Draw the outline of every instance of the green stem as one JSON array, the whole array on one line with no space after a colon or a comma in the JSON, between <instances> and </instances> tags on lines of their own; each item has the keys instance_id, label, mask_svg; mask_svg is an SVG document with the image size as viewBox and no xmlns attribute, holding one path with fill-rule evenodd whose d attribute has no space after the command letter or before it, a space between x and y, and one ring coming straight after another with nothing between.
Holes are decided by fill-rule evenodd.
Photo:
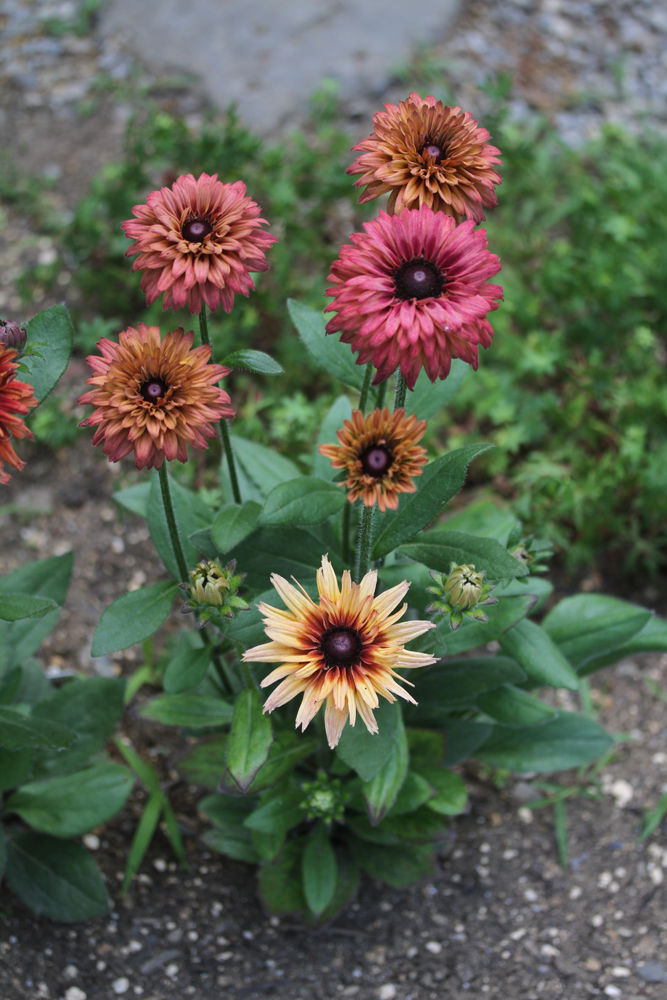
<instances>
[{"instance_id":1,"label":"green stem","mask_svg":"<svg viewBox=\"0 0 667 1000\"><path fill-rule=\"evenodd\" d=\"M342 555L344 564L348 564L350 559L350 546L349 541L351 518L351 514L353 505L347 500L343 509L342 520Z\"/></svg>"},{"instance_id":2,"label":"green stem","mask_svg":"<svg viewBox=\"0 0 667 1000\"><path fill-rule=\"evenodd\" d=\"M385 399L388 381L386 378L378 387L376 401L376 406L379 410L383 408Z\"/></svg>"},{"instance_id":3,"label":"green stem","mask_svg":"<svg viewBox=\"0 0 667 1000\"><path fill-rule=\"evenodd\" d=\"M224 419L219 422L220 437L223 445L227 462L233 497L235 502L241 504L241 496L229 432L227 423ZM199 315L199 323L201 340L203 344L210 346L206 308L206 306L203 302Z\"/></svg>"},{"instance_id":4,"label":"green stem","mask_svg":"<svg viewBox=\"0 0 667 1000\"><path fill-rule=\"evenodd\" d=\"M374 506L368 506L364 505L362 508L359 527L359 532L355 564L355 581L359 583L361 579L368 571L369 567L372 542Z\"/></svg>"},{"instance_id":5,"label":"green stem","mask_svg":"<svg viewBox=\"0 0 667 1000\"><path fill-rule=\"evenodd\" d=\"M173 549L177 563L182 582L187 582L188 576L187 563L184 554L176 523L168 477L166 461L163 463L159 470L159 479L161 490L163 505Z\"/></svg>"},{"instance_id":6,"label":"green stem","mask_svg":"<svg viewBox=\"0 0 667 1000\"><path fill-rule=\"evenodd\" d=\"M374 369L372 363L368 363L366 369L359 399L359 409L363 415L364 414L368 403L368 395L369 397L371 379Z\"/></svg>"},{"instance_id":7,"label":"green stem","mask_svg":"<svg viewBox=\"0 0 667 1000\"><path fill-rule=\"evenodd\" d=\"M406 395L407 387L405 380L401 372L399 371L396 377L396 381L394 403L394 411L403 407L404 407Z\"/></svg>"}]
</instances>

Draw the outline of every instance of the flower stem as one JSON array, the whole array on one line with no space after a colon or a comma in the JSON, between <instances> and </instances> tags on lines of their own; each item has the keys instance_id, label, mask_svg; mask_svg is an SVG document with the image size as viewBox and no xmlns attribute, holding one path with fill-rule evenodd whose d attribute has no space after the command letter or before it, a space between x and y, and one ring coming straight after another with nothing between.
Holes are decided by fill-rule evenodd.
<instances>
[{"instance_id":1,"label":"flower stem","mask_svg":"<svg viewBox=\"0 0 667 1000\"><path fill-rule=\"evenodd\" d=\"M371 378L374 370L372 363L369 362L366 367L364 378L360 394L359 403L359 409L363 415L364 414L367 406L370 389Z\"/></svg>"},{"instance_id":2,"label":"flower stem","mask_svg":"<svg viewBox=\"0 0 667 1000\"><path fill-rule=\"evenodd\" d=\"M379 410L383 408L386 394L387 386L387 380L385 379L378 387L376 401L376 406Z\"/></svg>"},{"instance_id":3,"label":"flower stem","mask_svg":"<svg viewBox=\"0 0 667 1000\"><path fill-rule=\"evenodd\" d=\"M343 562L347 565L350 558L350 546L349 542L351 515L353 504L346 500L342 515L342 552Z\"/></svg>"},{"instance_id":4,"label":"flower stem","mask_svg":"<svg viewBox=\"0 0 667 1000\"><path fill-rule=\"evenodd\" d=\"M187 565L177 527L168 478L166 461L159 468L159 476L163 505L173 549L182 583L188 580Z\"/></svg>"},{"instance_id":5,"label":"flower stem","mask_svg":"<svg viewBox=\"0 0 667 1000\"><path fill-rule=\"evenodd\" d=\"M355 565L355 581L360 582L361 578L367 573L369 568L372 543L373 525L374 506L369 506L363 505L361 513Z\"/></svg>"},{"instance_id":6,"label":"flower stem","mask_svg":"<svg viewBox=\"0 0 667 1000\"><path fill-rule=\"evenodd\" d=\"M239 504L241 503L241 496L227 421L223 418L219 424L220 436L224 449L227 462L231 487L234 501ZM199 314L199 322L200 334L202 343L210 347L211 346L209 337L206 306L203 302Z\"/></svg>"},{"instance_id":7,"label":"flower stem","mask_svg":"<svg viewBox=\"0 0 667 1000\"><path fill-rule=\"evenodd\" d=\"M394 411L403 407L404 407L406 395L407 387L405 380L400 370L397 374L396 381L394 403Z\"/></svg>"}]
</instances>

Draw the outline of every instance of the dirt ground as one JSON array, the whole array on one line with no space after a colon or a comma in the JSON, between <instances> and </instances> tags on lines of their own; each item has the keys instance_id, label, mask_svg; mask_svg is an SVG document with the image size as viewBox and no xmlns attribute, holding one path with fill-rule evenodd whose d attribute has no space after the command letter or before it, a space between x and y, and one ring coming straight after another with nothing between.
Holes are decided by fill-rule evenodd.
<instances>
[{"instance_id":1,"label":"dirt ground","mask_svg":"<svg viewBox=\"0 0 667 1000\"><path fill-rule=\"evenodd\" d=\"M528 812L522 805L536 795L530 779L512 780L498 790L484 773L469 770L470 806L466 815L452 824L451 841L433 879L399 892L365 880L358 901L331 925L313 932L290 920L266 917L257 899L252 868L214 854L201 846L195 798L173 772L171 789L188 850L189 870L179 870L161 833L156 838L139 876L126 898L119 895L126 854L143 799L137 791L128 810L88 841L104 873L114 905L110 916L81 925L58 925L32 916L4 890L0 895L0 1000L107 1000L114 997L171 998L358 998L362 1000L437 1000L464 997L522 1000L576 1000L593 996L640 1000L662 1000L667 994L667 936L664 874L667 862L664 831L641 843L637 835L642 814L660 799L666 780L665 710L667 656L640 656L602 672L595 680L594 698L602 724L625 737L599 779L600 798L574 797L568 801L570 865L564 872L558 864L551 811ZM111 673L137 665L137 650L93 661L89 652L93 630L103 609L129 587L154 580L154 561L145 526L131 515L120 519L110 499L118 474L84 439L54 454L24 443L20 450L28 465L3 491L0 515L0 566L3 573L28 559L75 550L75 575L62 619L43 651L44 664L53 670ZM53 196L56 205L71 207L103 160L118 155L123 123L104 99L75 134L38 109L25 113L11 93L4 93L0 143L13 150L27 169L57 162L60 172ZM0 259L4 289L40 248L18 208L9 208ZM157 730L146 740L146 751L162 759L174 752L173 740ZM87 370L81 360L73 362L65 382L75 396L82 392ZM613 593L624 589L618 579L589 577L587 583ZM661 591L653 585L639 599L659 605ZM9 294L4 314L13 316L17 307ZM577 775L565 774L558 779L571 786Z\"/></svg>"}]
</instances>

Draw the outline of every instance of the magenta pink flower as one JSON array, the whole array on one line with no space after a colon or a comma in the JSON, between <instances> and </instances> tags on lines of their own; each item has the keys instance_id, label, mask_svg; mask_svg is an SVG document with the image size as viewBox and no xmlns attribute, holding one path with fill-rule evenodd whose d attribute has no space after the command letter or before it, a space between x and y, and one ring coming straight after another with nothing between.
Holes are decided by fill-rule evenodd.
<instances>
[{"instance_id":1,"label":"magenta pink flower","mask_svg":"<svg viewBox=\"0 0 667 1000\"><path fill-rule=\"evenodd\" d=\"M121 224L126 236L136 242L126 251L127 256L138 255L132 269L143 271L141 283L149 305L164 293L163 308L179 309L186 306L191 313L199 313L204 302L212 311L220 306L227 312L231 311L235 294L247 295L254 285L249 272L260 272L269 268L264 255L277 238L259 228L266 223L257 204L247 196L243 182L223 183L214 175L202 173L197 180L190 174L177 178L171 188L164 187L149 194L145 204L136 205L132 210L135 217Z\"/></svg>"},{"instance_id":2,"label":"magenta pink flower","mask_svg":"<svg viewBox=\"0 0 667 1000\"><path fill-rule=\"evenodd\" d=\"M498 256L488 251L485 230L475 230L472 219L457 225L451 217L422 205L419 209L406 210L395 216L380 211L378 218L363 225L365 232L351 235L351 243L343 246L328 278L334 284L325 293L334 299L327 309L338 314L327 323L327 333L341 332L341 340L358 352L357 364L372 363L377 370L373 384L383 381L399 368L410 390L423 367L431 381L448 376L453 358L459 358L478 368L478 345L489 347L494 332L485 317L502 300L502 287L486 281L501 269Z\"/></svg>"}]
</instances>

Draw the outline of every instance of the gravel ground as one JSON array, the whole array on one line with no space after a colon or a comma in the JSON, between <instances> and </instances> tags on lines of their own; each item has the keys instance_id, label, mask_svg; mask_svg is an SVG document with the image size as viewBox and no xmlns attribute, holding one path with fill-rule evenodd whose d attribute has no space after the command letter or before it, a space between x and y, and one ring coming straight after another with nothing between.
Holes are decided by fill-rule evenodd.
<instances>
[{"instance_id":1,"label":"gravel ground","mask_svg":"<svg viewBox=\"0 0 667 1000\"><path fill-rule=\"evenodd\" d=\"M631 736L602 774L602 799L571 798L568 808L572 865L565 873L557 865L551 816L519 808L534 792L529 781L511 782L499 792L480 774L470 772L471 811L453 826L451 847L434 879L400 893L367 881L357 904L331 926L315 933L265 916L257 903L251 869L208 853L196 838L200 827L191 794L174 779L172 791L189 850L190 872L176 871L164 841L157 839L135 887L123 901L115 892L141 799L89 843L99 859L115 902L111 917L72 928L33 918L4 893L0 899L0 1000L107 1000L114 997L172 998L351 997L367 1000L430 1000L471 996L523 1000L578 1000L592 996L661 1000L667 985L667 933L664 923L665 840L637 841L638 819L665 789L664 701L651 692L667 688L667 657L639 657L599 676L594 693L603 725ZM481 115L485 98L479 86L493 70L510 70L515 78L511 99L517 117L536 109L553 119L566 139L576 144L606 121L665 128L667 9L664 4L562 0L471 0L445 38L434 35L429 59L442 65L457 102ZM184 83L138 65L119 33L101 32L94 22L81 36L59 29L75 20L78 4L61 0L0 0L0 169L5 190L32 174L49 181L47 203L59 214L69 213L101 165L118 157L126 120L145 86L153 86L165 107L197 120L208 102L194 77ZM75 547L78 568L65 615L45 653L49 666L102 671L132 667L132 651L116 661L90 661L89 640L101 609L144 572L149 551L143 526L129 519L117 524L108 498L114 482L110 468L84 441L54 456L22 447L29 464L4 490L2 500L38 512L28 520L0 512L0 567ZM39 235L25 204L7 203L0 214L0 312L9 319L23 319L16 283L23 266L53 260L50 238ZM357 136L368 134L371 112L380 106L379 91L349 99L345 107ZM406 82L392 82L388 66L381 99L396 100L406 95ZM143 750L159 759L175 748L155 732ZM84 375L80 361L66 377L74 396Z\"/></svg>"}]
</instances>

